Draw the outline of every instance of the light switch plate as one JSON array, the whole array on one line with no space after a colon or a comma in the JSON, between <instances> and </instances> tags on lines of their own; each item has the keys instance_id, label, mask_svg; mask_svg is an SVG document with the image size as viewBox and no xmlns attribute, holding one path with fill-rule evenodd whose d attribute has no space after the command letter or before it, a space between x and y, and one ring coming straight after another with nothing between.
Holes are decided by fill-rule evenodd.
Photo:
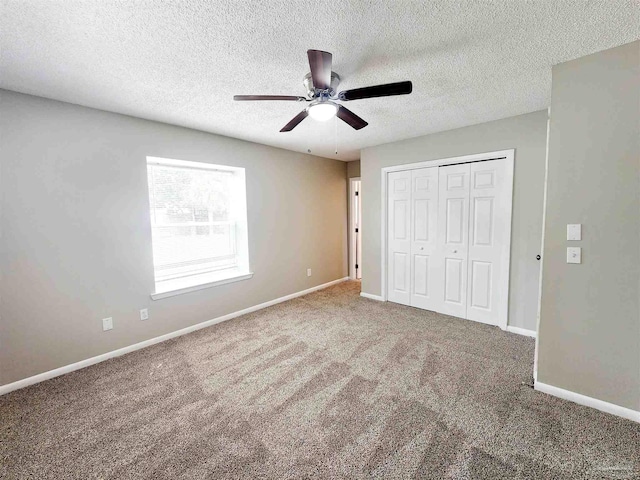
<instances>
[{"instance_id":1,"label":"light switch plate","mask_svg":"<svg viewBox=\"0 0 640 480\"><path fill-rule=\"evenodd\" d=\"M570 241L580 241L581 239L581 224L567 224L567 240Z\"/></svg>"},{"instance_id":2,"label":"light switch plate","mask_svg":"<svg viewBox=\"0 0 640 480\"><path fill-rule=\"evenodd\" d=\"M148 309L146 308L140 310L140 319L143 320L147 320L149 317Z\"/></svg>"},{"instance_id":3,"label":"light switch plate","mask_svg":"<svg viewBox=\"0 0 640 480\"><path fill-rule=\"evenodd\" d=\"M572 264L580 264L581 262L581 247L567 247L567 263Z\"/></svg>"},{"instance_id":4,"label":"light switch plate","mask_svg":"<svg viewBox=\"0 0 640 480\"><path fill-rule=\"evenodd\" d=\"M113 329L113 321L112 317L107 317L109 318L104 318L102 321L103 327L103 331L107 331Z\"/></svg>"}]
</instances>

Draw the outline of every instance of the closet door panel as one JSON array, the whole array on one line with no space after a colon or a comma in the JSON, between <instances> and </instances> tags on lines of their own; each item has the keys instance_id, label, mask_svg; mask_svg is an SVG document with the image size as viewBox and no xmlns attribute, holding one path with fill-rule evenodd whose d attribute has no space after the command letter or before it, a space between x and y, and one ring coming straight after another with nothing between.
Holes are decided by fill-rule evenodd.
<instances>
[{"instance_id":1,"label":"closet door panel","mask_svg":"<svg viewBox=\"0 0 640 480\"><path fill-rule=\"evenodd\" d=\"M388 300L393 302L410 305L411 289L411 183L411 171L402 171L400 172L393 172L388 175L388 224L387 228L388 234L387 243L388 247L387 256L387 278Z\"/></svg>"},{"instance_id":2,"label":"closet door panel","mask_svg":"<svg viewBox=\"0 0 640 480\"><path fill-rule=\"evenodd\" d=\"M440 293L441 303L439 311L443 313L466 319L467 302L468 253L469 233L469 201L470 163L440 167L439 172L438 240L436 249L438 280L443 287Z\"/></svg>"},{"instance_id":3,"label":"closet door panel","mask_svg":"<svg viewBox=\"0 0 640 480\"><path fill-rule=\"evenodd\" d=\"M471 164L470 203L470 220L469 263L468 282L469 286L467 318L477 321L498 326L501 312L506 307L508 290L500 287L507 274L505 270L508 266L510 229L511 223L511 193L512 189L511 178L507 173L507 159L499 159Z\"/></svg>"},{"instance_id":4,"label":"closet door panel","mask_svg":"<svg viewBox=\"0 0 640 480\"><path fill-rule=\"evenodd\" d=\"M430 255L413 254L414 264L414 280L412 302L412 306L419 306L420 298L429 297L431 292L430 289L431 285L428 278L429 276L429 263ZM420 308L427 308L426 306Z\"/></svg>"},{"instance_id":5,"label":"closet door panel","mask_svg":"<svg viewBox=\"0 0 640 480\"><path fill-rule=\"evenodd\" d=\"M464 290L463 279L464 281L463 273L465 269L464 260L456 258L445 257L445 300L448 304L463 305L463 296L462 294Z\"/></svg>"},{"instance_id":6,"label":"closet door panel","mask_svg":"<svg viewBox=\"0 0 640 480\"><path fill-rule=\"evenodd\" d=\"M411 195L412 214L411 235L412 280L411 291L411 306L432 310L439 309L439 299L438 290L442 288L437 281L436 264L433 259L437 246L438 185L438 167L429 167L411 171L412 186Z\"/></svg>"},{"instance_id":7,"label":"closet door panel","mask_svg":"<svg viewBox=\"0 0 640 480\"><path fill-rule=\"evenodd\" d=\"M446 198L446 230L445 243L449 245L462 245L464 242L466 225L464 225L464 221L467 199L461 198Z\"/></svg>"}]
</instances>

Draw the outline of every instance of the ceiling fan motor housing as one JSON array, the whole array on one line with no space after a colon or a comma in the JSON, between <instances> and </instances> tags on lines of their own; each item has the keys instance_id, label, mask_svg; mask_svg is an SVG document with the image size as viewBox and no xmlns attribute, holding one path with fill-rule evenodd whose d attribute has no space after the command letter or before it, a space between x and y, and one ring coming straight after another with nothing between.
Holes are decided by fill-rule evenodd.
<instances>
[{"instance_id":1,"label":"ceiling fan motor housing","mask_svg":"<svg viewBox=\"0 0 640 480\"><path fill-rule=\"evenodd\" d=\"M307 92L307 96L310 98L314 98L319 97L322 90L318 90L314 88L312 79L312 75L313 74L309 73L304 76L303 83ZM338 86L340 82L340 78L338 74L332 71L331 74L331 83L329 88L326 92L328 95L328 97L333 97L336 95Z\"/></svg>"}]
</instances>

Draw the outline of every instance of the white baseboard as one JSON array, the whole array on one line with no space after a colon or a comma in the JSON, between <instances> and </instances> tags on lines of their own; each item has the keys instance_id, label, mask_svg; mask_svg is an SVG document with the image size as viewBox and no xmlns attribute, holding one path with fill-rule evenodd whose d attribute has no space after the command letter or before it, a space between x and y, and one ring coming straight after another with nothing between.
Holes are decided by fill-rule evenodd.
<instances>
[{"instance_id":1,"label":"white baseboard","mask_svg":"<svg viewBox=\"0 0 640 480\"><path fill-rule=\"evenodd\" d=\"M360 294L362 297L378 301L384 301L382 297L382 296L361 292Z\"/></svg>"},{"instance_id":2,"label":"white baseboard","mask_svg":"<svg viewBox=\"0 0 640 480\"><path fill-rule=\"evenodd\" d=\"M537 336L536 331L508 325L506 329L506 331L513 333L531 337L534 338Z\"/></svg>"},{"instance_id":3,"label":"white baseboard","mask_svg":"<svg viewBox=\"0 0 640 480\"><path fill-rule=\"evenodd\" d=\"M166 334L90 358L45 372L11 383L0 386L0 396L19 389L68 373L138 350L171 339L247 314L256 311L320 290L350 279L345 277L330 282L272 300L235 312L203 322Z\"/></svg>"},{"instance_id":4,"label":"white baseboard","mask_svg":"<svg viewBox=\"0 0 640 480\"><path fill-rule=\"evenodd\" d=\"M640 423L640 411L637 411L610 403L567 390L536 381L534 385L535 390L586 406L633 421Z\"/></svg>"}]
</instances>

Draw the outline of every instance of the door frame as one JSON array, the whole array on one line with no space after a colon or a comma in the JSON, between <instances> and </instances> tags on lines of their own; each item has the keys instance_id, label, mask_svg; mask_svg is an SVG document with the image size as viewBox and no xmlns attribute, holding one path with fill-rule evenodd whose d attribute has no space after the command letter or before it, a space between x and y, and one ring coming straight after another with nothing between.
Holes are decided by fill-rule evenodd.
<instances>
[{"instance_id":1,"label":"door frame","mask_svg":"<svg viewBox=\"0 0 640 480\"><path fill-rule=\"evenodd\" d=\"M381 168L381 277L381 301L387 301L387 241L388 227L387 196L388 174L391 172L466 163L499 159L506 159L511 188L511 200L508 215L510 225L506 251L510 253L503 267L502 284L497 287L509 292L509 282L512 226L513 182L515 149L497 151L432 160L421 162L385 167ZM507 300L499 311L498 325L502 330L506 330L508 323L508 316L509 296L507 292Z\"/></svg>"},{"instance_id":2,"label":"door frame","mask_svg":"<svg viewBox=\"0 0 640 480\"><path fill-rule=\"evenodd\" d=\"M348 234L349 250L348 254L349 262L349 276L352 280L356 280L356 271L355 267L357 260L355 253L356 249L355 222L355 207L354 203L355 191L355 182L360 182L360 191L362 188L361 177L353 177L349 179L349 230ZM361 211L362 200L360 198L359 206ZM361 234L361 225L358 233ZM361 270L361 265L358 266Z\"/></svg>"},{"instance_id":3,"label":"door frame","mask_svg":"<svg viewBox=\"0 0 640 480\"><path fill-rule=\"evenodd\" d=\"M548 181L549 159L549 139L550 129L551 107L548 107L547 112L546 150L545 151L545 174L543 200L542 231L540 251L539 255L543 256L544 254L546 223L547 201ZM544 258L541 258L539 268L538 300L537 311L535 335L534 364L533 371L534 385L537 380L539 347L539 333L541 316L542 300L542 289Z\"/></svg>"}]
</instances>

